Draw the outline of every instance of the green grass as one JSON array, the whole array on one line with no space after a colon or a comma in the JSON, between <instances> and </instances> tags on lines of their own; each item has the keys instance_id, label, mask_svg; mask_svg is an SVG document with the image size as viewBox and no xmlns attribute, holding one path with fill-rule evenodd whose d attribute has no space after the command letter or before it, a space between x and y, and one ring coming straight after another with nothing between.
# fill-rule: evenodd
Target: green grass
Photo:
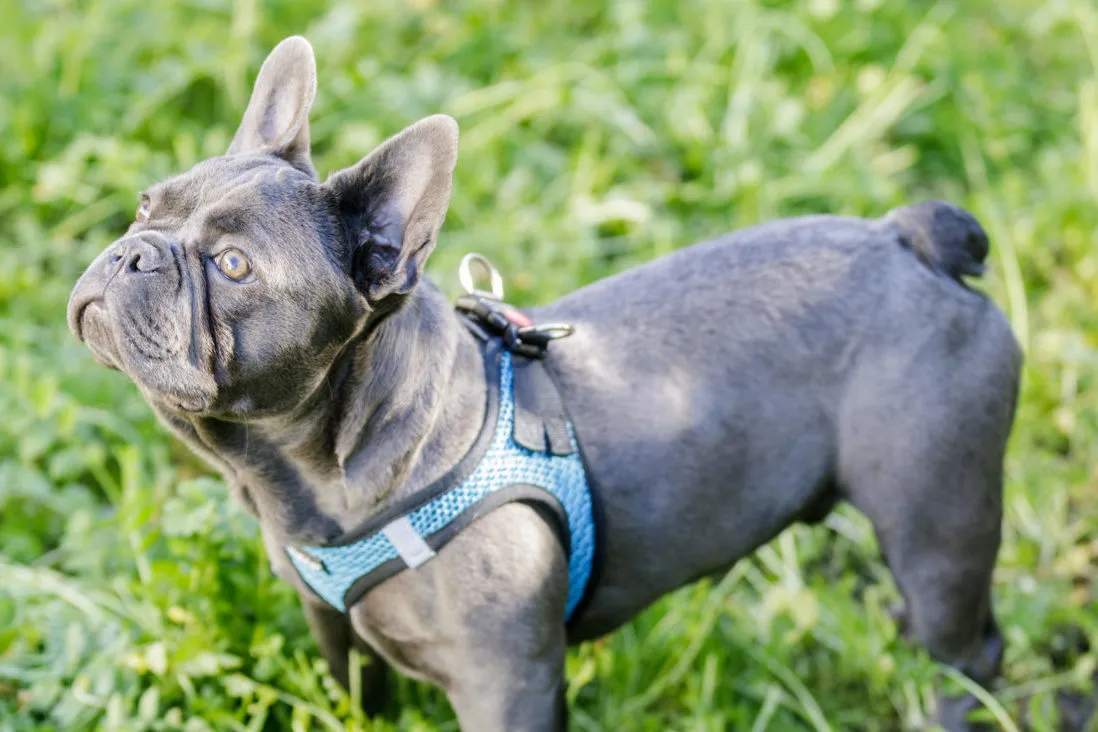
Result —
<instances>
[{"instance_id":1,"label":"green grass","mask_svg":"<svg viewBox=\"0 0 1098 732\"><path fill-rule=\"evenodd\" d=\"M326 676L291 592L269 575L254 523L228 502L223 485L161 430L126 378L96 366L63 326L66 295L84 265L125 227L141 187L226 149L264 53L286 34L305 33L318 52L320 88L312 125L317 167L324 172L353 163L379 141L422 115L448 111L464 129L454 202L430 271L452 292L460 255L481 250L505 272L513 300L533 304L695 240L771 218L813 211L880 216L889 207L936 195L975 211L993 237L990 271L982 286L1005 309L1028 353L1023 395L1008 460L1004 541L994 591L1008 645L1004 680L984 700L1025 728L1055 731L1058 694L1098 694L1098 309L1098 9L1090 0L913 2L816 0L795 4L692 0L412 1L0 0L0 729L253 730L295 729L454 730L453 717L442 694L404 679L382 720L365 721ZM865 520L844 508L820 527L791 529L719 581L698 583L666 598L616 635L575 649L567 660L575 730L878 730L917 727L927 719L939 667L898 638L886 609L897 597Z\"/></svg>"}]
</instances>

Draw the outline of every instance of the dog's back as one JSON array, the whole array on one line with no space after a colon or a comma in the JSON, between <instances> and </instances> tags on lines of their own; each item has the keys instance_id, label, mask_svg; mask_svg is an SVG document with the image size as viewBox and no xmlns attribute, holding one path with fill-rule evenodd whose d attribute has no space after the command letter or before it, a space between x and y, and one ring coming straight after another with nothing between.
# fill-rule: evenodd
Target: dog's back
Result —
<instances>
[{"instance_id":1,"label":"dog's back","mask_svg":"<svg viewBox=\"0 0 1098 732\"><path fill-rule=\"evenodd\" d=\"M582 289L535 313L535 318L575 322L577 335L553 345L551 360L605 504L608 565L575 637L595 635L610 629L665 592L693 578L725 568L798 519L821 517L840 498L850 499L877 522L908 527L887 554L917 554L917 541L940 542L939 532L893 514L936 516L937 506L953 505L947 524L972 540L967 552L980 575L989 570L998 544L998 499L1002 454L1012 419L1021 357L1004 315L985 296L961 284L962 275L976 273L987 250L987 240L971 215L941 203L897 210L881 221L815 215L765 224L697 245Z\"/></svg>"}]
</instances>

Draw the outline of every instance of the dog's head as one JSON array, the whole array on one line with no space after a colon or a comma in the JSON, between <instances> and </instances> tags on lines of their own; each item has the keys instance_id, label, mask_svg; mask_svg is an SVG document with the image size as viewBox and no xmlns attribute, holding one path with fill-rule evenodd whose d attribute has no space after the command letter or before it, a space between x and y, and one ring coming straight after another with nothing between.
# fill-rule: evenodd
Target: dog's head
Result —
<instances>
[{"instance_id":1,"label":"dog's head","mask_svg":"<svg viewBox=\"0 0 1098 732\"><path fill-rule=\"evenodd\" d=\"M144 192L130 229L95 259L73 289L68 308L69 326L102 364L124 371L154 404L174 412L227 417L277 414L290 410L319 385L348 341L407 296L420 278L448 207L457 150L457 125L450 117L433 116L408 127L355 165L318 183L309 155L308 113L316 92L315 62L309 42L297 36L279 43L262 66L247 110L227 152Z\"/></svg>"}]
</instances>

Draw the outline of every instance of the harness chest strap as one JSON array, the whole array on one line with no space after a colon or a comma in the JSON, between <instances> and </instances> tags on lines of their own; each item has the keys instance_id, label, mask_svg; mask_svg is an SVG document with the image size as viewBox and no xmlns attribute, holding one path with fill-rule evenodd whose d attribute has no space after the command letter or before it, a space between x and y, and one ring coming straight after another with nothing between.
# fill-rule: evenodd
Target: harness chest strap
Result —
<instances>
[{"instance_id":1,"label":"harness chest strap","mask_svg":"<svg viewBox=\"0 0 1098 732\"><path fill-rule=\"evenodd\" d=\"M595 506L576 439L553 380L540 361L518 357L503 349L499 339L486 337L484 343L488 398L484 424L472 449L454 469L413 498L389 510L338 541L322 546L287 547L286 552L296 570L314 592L335 608L344 612L371 588L404 569L419 567L473 520L508 502L519 501L535 504L552 521L569 558L569 585L566 620L573 616L590 586L596 550Z\"/></svg>"}]
</instances>

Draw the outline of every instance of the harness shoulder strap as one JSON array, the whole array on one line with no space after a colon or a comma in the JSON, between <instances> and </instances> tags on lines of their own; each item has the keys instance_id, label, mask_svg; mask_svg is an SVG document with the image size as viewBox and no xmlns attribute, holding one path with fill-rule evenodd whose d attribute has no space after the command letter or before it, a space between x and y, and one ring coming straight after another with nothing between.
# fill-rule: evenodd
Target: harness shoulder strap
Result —
<instances>
[{"instance_id":1,"label":"harness shoulder strap","mask_svg":"<svg viewBox=\"0 0 1098 732\"><path fill-rule=\"evenodd\" d=\"M412 499L383 513L341 540L324 546L287 548L287 554L301 577L322 599L343 612L370 589L400 571L423 564L471 522L506 503L520 501L534 505L556 530L569 561L569 593L567 618L571 616L591 583L596 544L593 500L575 439L554 382L542 363L498 351L496 338L489 340L485 350L486 368L494 375L489 380L489 401L485 423L474 447L455 469Z\"/></svg>"},{"instance_id":2,"label":"harness shoulder strap","mask_svg":"<svg viewBox=\"0 0 1098 732\"><path fill-rule=\"evenodd\" d=\"M558 390L544 366L544 362L520 358L513 360L514 418L513 434L515 443L535 452L547 452L559 456L571 455L575 450L568 426L569 422Z\"/></svg>"}]
</instances>

